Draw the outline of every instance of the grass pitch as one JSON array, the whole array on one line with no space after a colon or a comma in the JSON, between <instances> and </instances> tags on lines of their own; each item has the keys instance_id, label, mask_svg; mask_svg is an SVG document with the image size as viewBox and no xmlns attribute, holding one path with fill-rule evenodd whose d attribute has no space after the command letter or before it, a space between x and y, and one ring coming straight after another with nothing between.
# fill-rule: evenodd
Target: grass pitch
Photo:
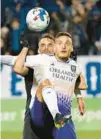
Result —
<instances>
[{"instance_id":1,"label":"grass pitch","mask_svg":"<svg viewBox=\"0 0 101 139\"><path fill-rule=\"evenodd\" d=\"M78 139L101 139L101 131L78 131L77 133ZM20 132L1 132L1 139L22 139L22 133Z\"/></svg>"}]
</instances>

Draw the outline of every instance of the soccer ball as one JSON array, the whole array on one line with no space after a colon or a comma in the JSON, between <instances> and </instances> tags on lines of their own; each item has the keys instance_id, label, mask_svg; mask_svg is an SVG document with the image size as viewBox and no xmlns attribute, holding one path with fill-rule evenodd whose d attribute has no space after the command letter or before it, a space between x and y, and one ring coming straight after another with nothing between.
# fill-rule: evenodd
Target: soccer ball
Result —
<instances>
[{"instance_id":1,"label":"soccer ball","mask_svg":"<svg viewBox=\"0 0 101 139\"><path fill-rule=\"evenodd\" d=\"M26 17L26 22L29 30L30 29L32 31L36 31L37 32L45 30L48 26L50 21L50 18L48 13L45 9L37 7L38 8L34 8L29 11Z\"/></svg>"}]
</instances>

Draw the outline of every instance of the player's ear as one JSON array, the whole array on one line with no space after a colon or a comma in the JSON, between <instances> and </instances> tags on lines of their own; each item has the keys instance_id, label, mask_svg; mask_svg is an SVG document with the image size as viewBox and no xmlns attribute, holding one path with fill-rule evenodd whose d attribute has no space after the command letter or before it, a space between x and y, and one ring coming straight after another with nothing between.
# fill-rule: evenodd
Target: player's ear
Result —
<instances>
[{"instance_id":1,"label":"player's ear","mask_svg":"<svg viewBox=\"0 0 101 139\"><path fill-rule=\"evenodd\" d=\"M69 50L70 55L73 51L73 49L71 47Z\"/></svg>"},{"instance_id":2,"label":"player's ear","mask_svg":"<svg viewBox=\"0 0 101 139\"><path fill-rule=\"evenodd\" d=\"M72 45L71 52L73 52L73 47Z\"/></svg>"},{"instance_id":3,"label":"player's ear","mask_svg":"<svg viewBox=\"0 0 101 139\"><path fill-rule=\"evenodd\" d=\"M73 46L72 46L69 51L69 56L71 56L71 54L73 51Z\"/></svg>"}]
</instances>

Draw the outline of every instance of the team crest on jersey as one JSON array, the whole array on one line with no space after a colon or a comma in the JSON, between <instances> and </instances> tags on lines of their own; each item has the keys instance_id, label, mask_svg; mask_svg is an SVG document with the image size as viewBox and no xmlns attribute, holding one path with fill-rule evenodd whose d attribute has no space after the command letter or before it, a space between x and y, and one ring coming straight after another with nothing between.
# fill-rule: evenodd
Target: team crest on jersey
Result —
<instances>
[{"instance_id":1,"label":"team crest on jersey","mask_svg":"<svg viewBox=\"0 0 101 139\"><path fill-rule=\"evenodd\" d=\"M72 65L71 66L71 70L72 72L76 72L76 66Z\"/></svg>"}]
</instances>

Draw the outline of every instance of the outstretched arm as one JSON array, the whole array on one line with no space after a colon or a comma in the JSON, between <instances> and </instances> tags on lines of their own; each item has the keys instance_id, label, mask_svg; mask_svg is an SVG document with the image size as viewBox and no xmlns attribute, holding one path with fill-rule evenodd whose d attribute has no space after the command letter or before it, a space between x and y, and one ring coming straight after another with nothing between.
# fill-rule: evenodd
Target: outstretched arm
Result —
<instances>
[{"instance_id":1,"label":"outstretched arm","mask_svg":"<svg viewBox=\"0 0 101 139\"><path fill-rule=\"evenodd\" d=\"M17 56L5 55L1 55L0 58L1 63L9 66L14 66L15 62L17 58Z\"/></svg>"},{"instance_id":2,"label":"outstretched arm","mask_svg":"<svg viewBox=\"0 0 101 139\"><path fill-rule=\"evenodd\" d=\"M21 57L20 54L21 56L21 52L18 56L4 55L0 56L0 60L1 64L8 65L8 66L12 66L13 67L13 71L18 74L24 76L27 74L29 69L28 68L24 66L25 59L23 55ZM22 51L23 53L27 53L27 49L25 48L23 48Z\"/></svg>"},{"instance_id":3,"label":"outstretched arm","mask_svg":"<svg viewBox=\"0 0 101 139\"><path fill-rule=\"evenodd\" d=\"M24 66L26 56L28 52L28 47L29 43L28 45L27 39L26 41L23 37L20 41L20 45L23 49L22 50L18 56L16 60L15 64L13 68L13 71L20 75L24 76L28 74L28 70L30 70L28 68Z\"/></svg>"},{"instance_id":4,"label":"outstretched arm","mask_svg":"<svg viewBox=\"0 0 101 139\"><path fill-rule=\"evenodd\" d=\"M14 71L15 72L20 75L24 76L28 74L29 67L30 68L34 69L34 66L38 64L40 60L39 59L37 56L26 56L28 52L28 42L27 41L23 39L23 40L20 41L20 45L21 44L23 48L21 52L20 53L17 58L13 69Z\"/></svg>"},{"instance_id":5,"label":"outstretched arm","mask_svg":"<svg viewBox=\"0 0 101 139\"><path fill-rule=\"evenodd\" d=\"M14 72L22 76L24 76L28 74L28 70L30 70L28 68L24 66L26 56L28 52L28 48L24 47L20 53L17 58L14 66L13 69Z\"/></svg>"}]
</instances>

